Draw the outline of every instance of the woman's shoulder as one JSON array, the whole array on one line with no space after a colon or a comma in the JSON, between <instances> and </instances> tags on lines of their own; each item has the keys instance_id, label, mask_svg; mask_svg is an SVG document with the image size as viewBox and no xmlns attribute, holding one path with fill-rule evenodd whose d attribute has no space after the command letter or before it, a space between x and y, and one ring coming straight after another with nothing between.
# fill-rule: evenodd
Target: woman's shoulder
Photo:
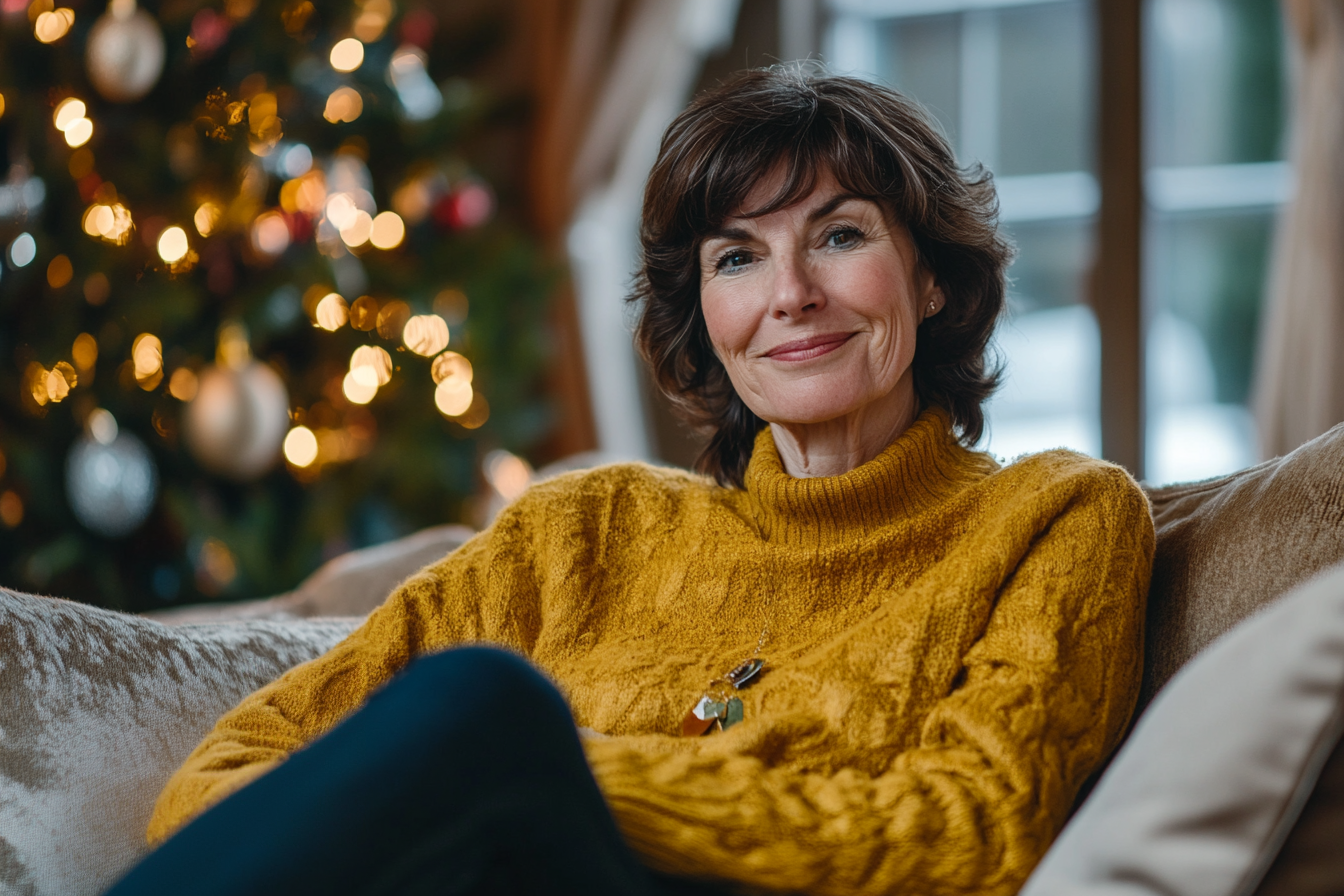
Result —
<instances>
[{"instance_id":1,"label":"woman's shoulder","mask_svg":"<svg viewBox=\"0 0 1344 896\"><path fill-rule=\"evenodd\" d=\"M1147 498L1141 487L1123 467L1070 449L1059 448L1019 456L1004 464L995 475L1014 488L1037 492L1066 492L1085 501L1096 501L1126 506L1145 515L1150 512Z\"/></svg>"},{"instance_id":2,"label":"woman's shoulder","mask_svg":"<svg viewBox=\"0 0 1344 896\"><path fill-rule=\"evenodd\" d=\"M699 503L713 499L719 493L726 491L709 478L683 469L635 461L604 464L588 468L571 470L543 478L531 485L518 500L518 504L538 507L579 509L586 508L606 513L626 507L648 511L665 508L670 504Z\"/></svg>"}]
</instances>

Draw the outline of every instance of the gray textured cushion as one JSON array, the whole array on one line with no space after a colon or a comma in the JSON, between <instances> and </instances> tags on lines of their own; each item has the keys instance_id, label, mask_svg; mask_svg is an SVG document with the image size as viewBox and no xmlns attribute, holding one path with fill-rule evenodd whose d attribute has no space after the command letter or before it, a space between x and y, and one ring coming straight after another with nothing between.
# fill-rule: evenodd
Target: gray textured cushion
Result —
<instances>
[{"instance_id":1,"label":"gray textured cushion","mask_svg":"<svg viewBox=\"0 0 1344 896\"><path fill-rule=\"evenodd\" d=\"M1145 705L1169 678L1213 640L1269 602L1331 565L1344 561L1344 428L1342 424L1285 456L1220 479L1150 490L1158 539L1153 579L1148 604L1145 680L1140 705Z\"/></svg>"},{"instance_id":2,"label":"gray textured cushion","mask_svg":"<svg viewBox=\"0 0 1344 896\"><path fill-rule=\"evenodd\" d=\"M1179 672L1152 703L1088 800L1084 803L1021 892L1021 896L1240 896L1254 892L1301 813L1344 731L1344 568L1341 564L1243 622ZM1339 770L1331 768L1322 780L1335 781Z\"/></svg>"},{"instance_id":3,"label":"gray textured cushion","mask_svg":"<svg viewBox=\"0 0 1344 896\"><path fill-rule=\"evenodd\" d=\"M284 622L256 621L177 627L62 600L30 596L0 589L0 896L82 896L100 893L146 850L144 832L153 803L164 783L221 715L243 697L294 665L322 654L358 624L355 618Z\"/></svg>"}]
</instances>

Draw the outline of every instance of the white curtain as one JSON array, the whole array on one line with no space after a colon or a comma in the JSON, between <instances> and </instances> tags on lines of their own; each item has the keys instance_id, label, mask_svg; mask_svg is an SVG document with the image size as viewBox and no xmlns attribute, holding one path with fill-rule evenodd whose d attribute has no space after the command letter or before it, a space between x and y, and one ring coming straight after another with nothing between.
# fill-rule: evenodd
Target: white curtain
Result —
<instances>
[{"instance_id":1,"label":"white curtain","mask_svg":"<svg viewBox=\"0 0 1344 896\"><path fill-rule=\"evenodd\" d=\"M1295 195L1282 214L1275 238L1256 376L1255 407L1264 457L1282 455L1344 420L1344 0L1284 0L1283 7L1296 50L1295 95L1290 149L1297 182Z\"/></svg>"}]
</instances>

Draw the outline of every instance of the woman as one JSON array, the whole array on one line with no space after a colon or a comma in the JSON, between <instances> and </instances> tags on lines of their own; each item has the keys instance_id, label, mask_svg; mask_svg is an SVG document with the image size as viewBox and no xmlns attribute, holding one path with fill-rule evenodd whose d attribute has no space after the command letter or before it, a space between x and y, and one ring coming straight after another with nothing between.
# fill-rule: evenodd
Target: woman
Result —
<instances>
[{"instance_id":1,"label":"woman","mask_svg":"<svg viewBox=\"0 0 1344 896\"><path fill-rule=\"evenodd\" d=\"M660 387L713 435L699 466L708 477L629 464L576 473L533 487L474 540L406 582L346 642L253 695L223 718L161 794L148 834L155 843L178 833L119 885L118 895L172 885L174 892L645 892L691 878L772 891L819 893L1015 893L1062 823L1081 784L1117 744L1133 707L1140 679L1141 623L1155 540L1145 497L1121 469L1062 450L1022 458L1006 468L974 450L995 378L984 357L1002 303L1009 249L994 227L995 199L988 175L958 171L949 148L917 108L894 92L849 79L774 68L744 73L700 97L669 127L646 191L637 297L644 305L637 339ZM494 649L450 646L492 644L524 657L557 683L569 706L523 661Z\"/></svg>"}]
</instances>

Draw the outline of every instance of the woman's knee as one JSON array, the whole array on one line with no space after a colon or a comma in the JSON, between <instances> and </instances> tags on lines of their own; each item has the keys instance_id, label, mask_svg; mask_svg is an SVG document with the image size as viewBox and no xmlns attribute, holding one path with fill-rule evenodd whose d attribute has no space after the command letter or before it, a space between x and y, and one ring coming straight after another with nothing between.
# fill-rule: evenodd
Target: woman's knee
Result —
<instances>
[{"instance_id":1,"label":"woman's knee","mask_svg":"<svg viewBox=\"0 0 1344 896\"><path fill-rule=\"evenodd\" d=\"M527 717L534 723L549 718L572 725L567 705L555 686L526 660L514 653L497 647L471 645L416 657L388 687L408 691L407 696L422 710L430 706L448 715L466 717L478 725L496 715Z\"/></svg>"}]
</instances>

